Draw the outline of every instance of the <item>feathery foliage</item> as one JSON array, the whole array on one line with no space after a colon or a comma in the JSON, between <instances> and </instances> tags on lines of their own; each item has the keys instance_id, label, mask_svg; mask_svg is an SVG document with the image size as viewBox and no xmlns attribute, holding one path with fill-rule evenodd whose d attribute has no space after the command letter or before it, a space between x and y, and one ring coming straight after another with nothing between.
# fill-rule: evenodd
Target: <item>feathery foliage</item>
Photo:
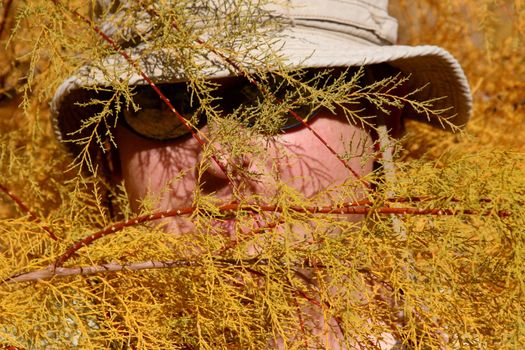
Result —
<instances>
[{"instance_id":1,"label":"feathery foliage","mask_svg":"<svg viewBox=\"0 0 525 350\"><path fill-rule=\"evenodd\" d=\"M204 140L202 161L194 166L201 175L212 162L224 160L215 144L225 145L233 159L246 153L263 165L268 156L264 148L281 126L283 111L306 105L331 109L344 108L349 122L373 128L372 121L349 107L368 101L379 109L407 103L390 92L403 78L397 75L371 85L363 83L364 69L343 71L338 79L327 79L327 72L289 71L266 43L273 41L283 21L264 12L263 1L225 0L226 6L211 10L199 5L207 1L132 1L124 15L113 18L113 26L99 29L119 40L116 47L101 36L91 19L94 1L2 1L0 61L4 64L0 75L0 348L261 349L280 343L287 349L329 348L329 333L350 348L381 349L380 341L394 337L410 349L518 349L525 346L524 305L525 203L525 127L524 73L525 6L522 1L395 1L390 5L402 23L401 41L410 44L437 44L451 51L463 64L474 90L474 116L464 133L449 134L409 121L407 136L399 143L396 180L385 181L381 169L359 180L350 174L347 182L308 197L282 183L273 198L246 194L239 188L232 203L223 203L196 187L192 205L163 212L155 211L155 198L146 198L138 214L133 213L122 184L113 185L102 173L98 157L114 145L111 132L118 110L134 107L128 80L142 69L124 58L122 52L139 42L148 43L142 54L173 49L176 61L202 111L217 128L212 135L196 134ZM98 65L111 87L96 87L103 98L86 102L103 108L82 126L88 132L72 135L71 148L79 152L75 159L54 138L48 104L59 84L86 64ZM215 102L217 84L205 78L201 59L212 52L224 68L252 79L263 97L249 107L224 115ZM195 229L183 235L167 234L161 225L166 217L190 217ZM227 163L223 167L233 181L237 175L256 180L262 176ZM122 61L120 72L108 72L99 64L110 56ZM294 87L290 95L275 97L276 85L272 79ZM418 106L445 124L444 114L430 104ZM234 238L223 229L235 221ZM338 154L342 163L358 155ZM375 184L375 192L366 190L368 184ZM266 75L270 65L276 74Z\"/></svg>"}]
</instances>

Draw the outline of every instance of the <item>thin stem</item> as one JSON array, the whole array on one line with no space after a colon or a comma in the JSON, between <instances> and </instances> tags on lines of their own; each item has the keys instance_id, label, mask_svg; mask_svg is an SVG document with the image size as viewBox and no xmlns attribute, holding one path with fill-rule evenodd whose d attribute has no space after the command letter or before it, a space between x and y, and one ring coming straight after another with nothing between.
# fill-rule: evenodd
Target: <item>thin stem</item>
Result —
<instances>
[{"instance_id":1,"label":"thin stem","mask_svg":"<svg viewBox=\"0 0 525 350\"><path fill-rule=\"evenodd\" d=\"M49 265L43 269L15 275L4 281L10 283L19 282L24 282L49 279L53 277L62 277L78 275L88 275L126 270L135 271L148 269L177 268L193 267L204 266L202 260L195 260L182 259L178 260L154 261L133 262L121 264L114 262L98 265L88 266L58 267L54 264ZM252 273L256 274L261 277L265 277L263 273L252 269L257 266L267 266L270 262L265 259L254 258L246 259L223 259L217 258L213 261L219 265L236 266L248 269ZM299 267L313 267L310 263L304 262ZM322 265L316 265L315 268L325 268L328 266ZM246 266L251 264L252 267Z\"/></svg>"},{"instance_id":2,"label":"thin stem","mask_svg":"<svg viewBox=\"0 0 525 350\"><path fill-rule=\"evenodd\" d=\"M502 210L496 212L488 211L481 212L474 210L441 209L437 208L429 209L425 209L406 207L395 207L383 206L375 207L370 204L364 205L359 201L345 204L335 208L331 206L309 207L293 206L286 208L287 211L306 214L328 214L365 215L371 213L381 214L408 215L428 215L443 216L466 215L481 215L483 216L496 215L502 218L510 216L510 211ZM162 211L147 215L139 216L133 219L128 220L115 223L104 229L96 232L76 242L68 248L66 252L57 259L55 265L58 267L62 266L68 259L80 249L99 239L122 230L127 227L143 223L157 220L169 217L174 217L191 214L198 208L194 206L180 208ZM270 204L250 204L228 203L220 206L216 209L221 213L226 213L240 210L253 213L266 212L283 213L283 208L279 206Z\"/></svg>"},{"instance_id":3,"label":"thin stem","mask_svg":"<svg viewBox=\"0 0 525 350\"><path fill-rule=\"evenodd\" d=\"M304 320L302 313L302 311L297 300L297 297L294 295L292 295L292 302L297 310L297 316L299 320L299 325L303 336L305 349L308 349L309 347L308 339Z\"/></svg>"},{"instance_id":4,"label":"thin stem","mask_svg":"<svg viewBox=\"0 0 525 350\"><path fill-rule=\"evenodd\" d=\"M4 7L2 17L0 20L0 38L1 38L6 26L8 16L13 0L6 0L3 7Z\"/></svg>"},{"instance_id":5,"label":"thin stem","mask_svg":"<svg viewBox=\"0 0 525 350\"><path fill-rule=\"evenodd\" d=\"M41 221L35 213L27 206L26 206L22 200L7 188L7 187L0 183L0 190L10 197L20 210L21 211L29 216L31 220L41 224ZM42 229L46 231L49 234L50 238L56 241L59 239L48 226L44 225L40 225Z\"/></svg>"},{"instance_id":6,"label":"thin stem","mask_svg":"<svg viewBox=\"0 0 525 350\"><path fill-rule=\"evenodd\" d=\"M171 260L167 261L150 261L122 264L120 264L113 262L101 265L82 267L69 267L71 268L57 267L51 265L43 269L26 273L11 277L11 278L6 281L10 283L19 282L24 282L50 279L53 277L62 277L78 275L88 275L126 270L133 271L148 269L173 268L176 267L187 267L199 265L199 263L186 260Z\"/></svg>"}]
</instances>

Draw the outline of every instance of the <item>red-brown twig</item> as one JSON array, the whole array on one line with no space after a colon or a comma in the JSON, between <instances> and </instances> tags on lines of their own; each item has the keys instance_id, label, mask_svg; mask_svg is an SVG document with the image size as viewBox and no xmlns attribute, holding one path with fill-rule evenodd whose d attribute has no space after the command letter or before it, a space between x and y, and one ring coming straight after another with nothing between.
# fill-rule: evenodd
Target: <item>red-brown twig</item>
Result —
<instances>
[{"instance_id":1,"label":"red-brown twig","mask_svg":"<svg viewBox=\"0 0 525 350\"><path fill-rule=\"evenodd\" d=\"M0 39L5 29L5 24L6 26L8 16L13 0L6 0L3 7L4 7L2 17L0 20Z\"/></svg>"},{"instance_id":2,"label":"red-brown twig","mask_svg":"<svg viewBox=\"0 0 525 350\"><path fill-rule=\"evenodd\" d=\"M293 295L292 298L292 303L293 303L295 308L296 308L297 315L299 322L300 329L304 339L304 348L306 349L310 348L309 345L305 324L301 308L300 308L299 304L295 295Z\"/></svg>"},{"instance_id":3,"label":"red-brown twig","mask_svg":"<svg viewBox=\"0 0 525 350\"><path fill-rule=\"evenodd\" d=\"M29 216L31 220L32 220L40 224L42 222L35 213L27 206L24 203L20 198L10 191L7 187L0 183L0 190L10 197L20 210L21 211ZM41 228L46 231L53 240L57 241L58 239L57 237L49 227L41 224Z\"/></svg>"},{"instance_id":4,"label":"red-brown twig","mask_svg":"<svg viewBox=\"0 0 525 350\"><path fill-rule=\"evenodd\" d=\"M17 347L9 345L6 345L0 344L0 349L7 350L26 350L23 348Z\"/></svg>"},{"instance_id":5,"label":"red-brown twig","mask_svg":"<svg viewBox=\"0 0 525 350\"><path fill-rule=\"evenodd\" d=\"M432 215L441 216L464 215L478 215L487 216L495 214L500 217L509 217L511 213L503 210L497 212L487 211L481 212L473 210L463 209L425 209L406 207L399 208L386 206L374 207L371 205L363 205L359 202L349 203L335 208L331 206L309 207L292 206L285 208L270 204L249 204L230 203L222 205L217 208L219 212L224 213L240 210L253 213L266 212L282 213L284 210L297 213L312 214L335 214L358 215L365 215L370 213L383 214L406 215ZM197 208L192 206L157 212L152 214L140 216L129 220L115 223L108 227L92 234L76 242L68 248L66 252L57 259L55 265L58 267L62 266L71 256L84 246L88 246L93 242L99 239L122 230L127 227L133 226L141 223L153 221L169 217L173 217L192 214Z\"/></svg>"}]
</instances>

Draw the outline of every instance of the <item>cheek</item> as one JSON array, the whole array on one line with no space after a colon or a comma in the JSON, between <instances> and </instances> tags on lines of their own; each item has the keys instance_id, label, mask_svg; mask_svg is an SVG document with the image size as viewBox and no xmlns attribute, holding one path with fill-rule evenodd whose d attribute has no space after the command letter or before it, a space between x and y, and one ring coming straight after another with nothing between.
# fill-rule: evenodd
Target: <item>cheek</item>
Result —
<instances>
[{"instance_id":1,"label":"cheek","mask_svg":"<svg viewBox=\"0 0 525 350\"><path fill-rule=\"evenodd\" d=\"M115 134L117 141L124 181L133 210L137 211L141 200L150 197L161 208L165 209L187 205L191 203L198 180L196 168L199 163L201 148L197 141L190 137L174 142L161 142L148 140L136 135L125 127L118 126ZM243 190L246 195L257 194L270 198L277 194L276 182L283 182L309 197L331 186L338 185L355 177L325 145L306 128L299 128L279 136L267 144L267 151L247 161L247 166L256 177L251 180L245 179ZM311 126L328 145L341 157L347 160L351 168L361 176L371 171L373 163L372 152L372 142L368 133L343 121L330 117L323 117L312 122ZM226 201L230 194L228 182L216 176L211 176L207 171L200 180L207 184L201 188L205 191L210 187L212 192ZM210 163L209 169L214 169L214 163Z\"/></svg>"},{"instance_id":2,"label":"cheek","mask_svg":"<svg viewBox=\"0 0 525 350\"><path fill-rule=\"evenodd\" d=\"M339 185L349 179L356 179L355 175L307 128L301 128L295 131L287 133L279 137L278 141L281 147L276 147L278 167L281 176L281 180L309 196L333 185ZM323 141L327 143L339 157L343 158L346 162L360 177L372 171L374 160L372 156L373 152L373 145L371 136L365 131L339 119L329 118L318 118L310 124Z\"/></svg>"},{"instance_id":3,"label":"cheek","mask_svg":"<svg viewBox=\"0 0 525 350\"><path fill-rule=\"evenodd\" d=\"M134 210L138 209L139 201L150 196L157 196L154 200L159 202L159 207L164 208L180 203L186 203L191 196L194 188L195 168L200 147L194 139L188 138L183 141L163 142L148 140L136 135L125 127L118 126L116 130L116 138L124 181L129 198ZM169 196L161 195L167 191L170 192Z\"/></svg>"}]
</instances>

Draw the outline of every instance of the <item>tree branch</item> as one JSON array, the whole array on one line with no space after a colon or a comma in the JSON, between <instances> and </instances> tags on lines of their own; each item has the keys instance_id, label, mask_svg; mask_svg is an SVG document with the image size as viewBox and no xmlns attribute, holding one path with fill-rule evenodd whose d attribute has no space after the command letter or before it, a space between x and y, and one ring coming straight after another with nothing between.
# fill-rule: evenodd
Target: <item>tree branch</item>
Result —
<instances>
[{"instance_id":1,"label":"tree branch","mask_svg":"<svg viewBox=\"0 0 525 350\"><path fill-rule=\"evenodd\" d=\"M439 209L440 208L425 209L406 207L395 207L383 206L375 207L367 201L349 202L339 207L326 206L316 207L305 207L295 206L287 207L286 210L292 212L308 214L328 214L363 215L371 213L381 214L408 215L435 215L439 216L468 215L480 215L484 216L495 215L502 217L507 217L511 215L510 211L501 210L496 212L488 211L481 212L473 210ZM192 214L198 207L185 207L141 216L125 221L118 222L104 229L94 233L76 242L71 246L56 261L55 266L60 267L75 253L83 247L89 245L96 240L120 231L127 227L136 225L142 223L162 219L168 217L173 217ZM229 203L220 206L217 208L219 212L226 213L240 210L253 213L266 212L283 213L283 208L276 205L266 205Z\"/></svg>"},{"instance_id":2,"label":"tree branch","mask_svg":"<svg viewBox=\"0 0 525 350\"><path fill-rule=\"evenodd\" d=\"M4 192L8 197L10 197L17 206L21 211L29 216L31 220L36 222L40 224L42 222L35 213L17 196L6 187L0 183L0 191ZM45 225L41 225L41 228L46 231L53 240L57 241L58 238L49 227Z\"/></svg>"},{"instance_id":3,"label":"tree branch","mask_svg":"<svg viewBox=\"0 0 525 350\"><path fill-rule=\"evenodd\" d=\"M50 279L54 277L62 277L78 275L90 275L100 273L121 271L124 270L135 271L147 269L154 269L180 267L186 267L198 265L198 263L187 260L172 260L168 261L149 261L124 264L119 264L114 262L106 264L100 265L81 267L69 267L71 268L57 267L50 265L43 269L22 274L9 278L6 282L11 283L44 280Z\"/></svg>"}]
</instances>

